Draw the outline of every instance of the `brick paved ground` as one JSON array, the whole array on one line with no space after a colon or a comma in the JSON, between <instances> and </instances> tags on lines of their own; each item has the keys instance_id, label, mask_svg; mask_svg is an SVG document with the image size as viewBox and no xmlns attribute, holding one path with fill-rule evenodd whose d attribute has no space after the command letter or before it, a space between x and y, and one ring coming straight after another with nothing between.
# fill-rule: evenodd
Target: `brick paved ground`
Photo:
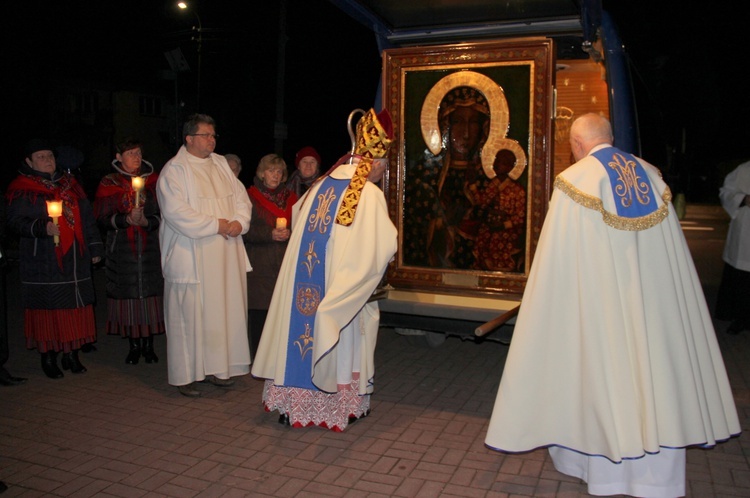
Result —
<instances>
[{"instance_id":1,"label":"brick paved ground","mask_svg":"<svg viewBox=\"0 0 750 498\"><path fill-rule=\"evenodd\" d=\"M16 298L17 275L10 273L11 373L30 378L26 385L0 389L0 478L10 486L2 497L61 496L148 496L203 497L264 496L417 497L586 496L583 483L556 472L544 450L522 455L505 455L486 449L483 442L508 347L496 342L473 343L451 336L437 349L420 346L388 329L381 329L376 357L377 375L372 415L339 434L316 428L294 430L277 424L277 416L264 412L260 402L262 382L243 376L228 390L201 384L202 398L190 400L166 383L165 341L157 338L158 365L125 365L126 341L100 334L97 351L81 355L89 372L54 381L42 376L38 353L22 349L20 310ZM688 450L688 496L750 496L750 436L744 435L712 450ZM722 332L727 323L717 322L717 329L743 425L747 429L750 410L750 334L730 337ZM718 281L716 255L724 240L720 222L717 234L704 240L687 233L710 300ZM693 210L692 223L704 223L703 212ZM102 307L97 311L102 331Z\"/></svg>"}]
</instances>

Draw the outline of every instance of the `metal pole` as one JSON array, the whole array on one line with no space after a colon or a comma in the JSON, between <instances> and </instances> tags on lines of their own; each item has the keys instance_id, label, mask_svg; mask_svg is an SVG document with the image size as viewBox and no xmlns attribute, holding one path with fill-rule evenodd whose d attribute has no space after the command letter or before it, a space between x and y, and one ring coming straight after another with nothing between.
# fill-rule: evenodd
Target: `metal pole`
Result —
<instances>
[{"instance_id":1,"label":"metal pole","mask_svg":"<svg viewBox=\"0 0 750 498\"><path fill-rule=\"evenodd\" d=\"M285 48L287 40L286 31L286 22L287 0L280 0L279 27L276 93L276 108L274 129L275 147L275 153L282 155L283 151L284 142L287 137L286 124L284 121L284 98L285 76Z\"/></svg>"},{"instance_id":2,"label":"metal pole","mask_svg":"<svg viewBox=\"0 0 750 498\"><path fill-rule=\"evenodd\" d=\"M197 76L197 84L196 107L196 111L200 112L200 104L201 82L201 75L202 53L202 24L199 16L194 10L193 12L198 22L197 35L197 55L198 59Z\"/></svg>"}]
</instances>

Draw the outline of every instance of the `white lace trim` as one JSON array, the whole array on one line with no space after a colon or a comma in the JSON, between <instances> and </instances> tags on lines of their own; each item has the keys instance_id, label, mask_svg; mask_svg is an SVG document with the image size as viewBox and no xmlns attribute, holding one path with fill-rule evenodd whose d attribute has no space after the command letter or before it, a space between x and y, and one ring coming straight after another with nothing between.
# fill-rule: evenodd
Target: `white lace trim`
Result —
<instances>
[{"instance_id":1,"label":"white lace trim","mask_svg":"<svg viewBox=\"0 0 750 498\"><path fill-rule=\"evenodd\" d=\"M266 380L264 385L263 400L266 410L270 412L276 410L283 414L288 414L291 427L304 427L315 425L339 432L343 431L349 423L350 417L357 419L367 414L370 409L370 395L359 395L359 379L355 378L348 386L340 387L338 393L327 393L320 391L274 385L272 380Z\"/></svg>"}]
</instances>

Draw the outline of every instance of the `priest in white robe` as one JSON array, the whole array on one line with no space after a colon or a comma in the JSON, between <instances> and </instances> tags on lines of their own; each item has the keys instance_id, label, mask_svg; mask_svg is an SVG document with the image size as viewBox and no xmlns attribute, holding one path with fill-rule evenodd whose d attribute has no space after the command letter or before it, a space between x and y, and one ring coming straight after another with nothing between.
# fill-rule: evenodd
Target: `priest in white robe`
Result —
<instances>
[{"instance_id":1,"label":"priest in white robe","mask_svg":"<svg viewBox=\"0 0 750 498\"><path fill-rule=\"evenodd\" d=\"M232 172L225 158L213 152L216 144L215 124L211 116L196 114L186 122L183 131L184 145L164 167L157 183L157 194L163 219L159 232L163 274L165 281L164 304L167 333L168 379L170 384L178 387L181 394L193 397L201 395L194 382L203 381L222 387L233 385L232 377L249 373L250 357L247 333L247 296L246 273L252 269L240 236L249 229L251 206L246 190Z\"/></svg>"},{"instance_id":2,"label":"priest in white robe","mask_svg":"<svg viewBox=\"0 0 750 498\"><path fill-rule=\"evenodd\" d=\"M268 316L253 365L252 375L266 380L263 396L266 411L280 411L279 422L296 427L315 425L342 432L349 423L368 414L375 370L374 355L379 325L378 302L368 302L396 250L397 231L389 217L383 193L375 183L383 176L387 163L384 157L392 140L392 126L386 110L377 115L371 110L358 122L355 154L344 156L327 174L320 178L294 206L292 233L270 305Z\"/></svg>"},{"instance_id":3,"label":"priest in white robe","mask_svg":"<svg viewBox=\"0 0 750 498\"><path fill-rule=\"evenodd\" d=\"M734 335L750 329L750 306L748 306L747 293L750 288L750 161L741 164L727 175L719 194L721 204L730 218L730 222L724 249L722 256L725 263L713 317L720 320L732 320L725 332Z\"/></svg>"},{"instance_id":4,"label":"priest in white robe","mask_svg":"<svg viewBox=\"0 0 750 498\"><path fill-rule=\"evenodd\" d=\"M685 491L685 447L693 446L710 447L741 432L734 401L701 286L671 201L671 194L656 167L613 147L610 122L594 113L579 117L571 126L570 139L576 163L558 175L530 273L485 442L491 448L505 452L523 452L547 446L556 470L587 481L589 493L596 495L683 496Z\"/></svg>"}]
</instances>

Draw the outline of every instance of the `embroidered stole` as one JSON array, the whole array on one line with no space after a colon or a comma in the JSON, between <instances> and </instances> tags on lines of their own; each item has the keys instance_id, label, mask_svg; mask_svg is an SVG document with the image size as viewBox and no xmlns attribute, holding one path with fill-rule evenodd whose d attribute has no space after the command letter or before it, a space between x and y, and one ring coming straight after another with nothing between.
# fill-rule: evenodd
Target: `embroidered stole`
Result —
<instances>
[{"instance_id":1,"label":"embroidered stole","mask_svg":"<svg viewBox=\"0 0 750 498\"><path fill-rule=\"evenodd\" d=\"M326 248L333 226L334 214L349 183L349 179L337 180L329 176L322 183L316 194L315 204L311 208L307 219L301 228L304 230L297 258L297 266L293 290L294 294L291 307L290 330L288 337L284 386L318 390L312 383L312 354L315 337L315 320L317 309L325 294L325 270Z\"/></svg>"},{"instance_id":2,"label":"embroidered stole","mask_svg":"<svg viewBox=\"0 0 750 498\"><path fill-rule=\"evenodd\" d=\"M611 186L617 209L617 215L626 218L639 218L655 212L658 208L652 186L644 169L633 155L629 154L614 147L608 147L599 150L592 154L603 165L609 176Z\"/></svg>"}]
</instances>

